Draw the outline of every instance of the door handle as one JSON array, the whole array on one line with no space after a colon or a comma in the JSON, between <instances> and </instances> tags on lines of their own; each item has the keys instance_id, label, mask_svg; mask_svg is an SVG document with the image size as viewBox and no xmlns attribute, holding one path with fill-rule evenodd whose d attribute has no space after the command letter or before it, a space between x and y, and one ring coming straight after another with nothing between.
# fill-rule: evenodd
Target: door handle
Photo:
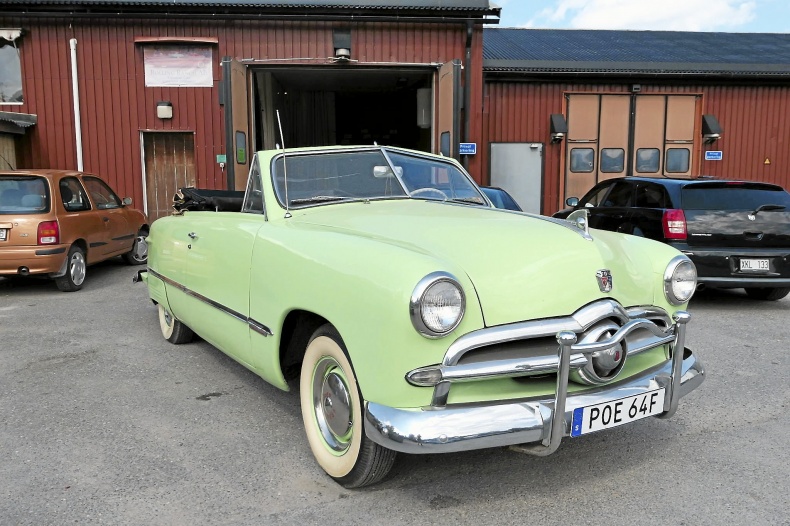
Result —
<instances>
[{"instance_id":1,"label":"door handle","mask_svg":"<svg viewBox=\"0 0 790 526\"><path fill-rule=\"evenodd\" d=\"M102 218L104 222L108 222L111 220L107 217L104 217Z\"/></svg>"},{"instance_id":2,"label":"door handle","mask_svg":"<svg viewBox=\"0 0 790 526\"><path fill-rule=\"evenodd\" d=\"M188 237L194 240L195 238L196 240L197 236L195 232L190 232L189 234L188 232Z\"/></svg>"}]
</instances>

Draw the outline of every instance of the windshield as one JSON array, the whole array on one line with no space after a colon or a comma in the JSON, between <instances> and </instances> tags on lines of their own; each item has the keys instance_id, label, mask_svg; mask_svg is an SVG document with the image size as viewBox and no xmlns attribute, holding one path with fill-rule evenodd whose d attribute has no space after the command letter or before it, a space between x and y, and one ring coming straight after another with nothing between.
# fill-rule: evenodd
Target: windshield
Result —
<instances>
[{"instance_id":1,"label":"windshield","mask_svg":"<svg viewBox=\"0 0 790 526\"><path fill-rule=\"evenodd\" d=\"M458 201L486 205L485 201L474 183L452 163L381 149L365 151L329 151L305 154L297 153L278 157L273 164L273 178L278 199L284 207L287 199L289 209L324 203L363 199L406 198Z\"/></svg>"},{"instance_id":2,"label":"windshield","mask_svg":"<svg viewBox=\"0 0 790 526\"><path fill-rule=\"evenodd\" d=\"M30 214L46 212L49 210L49 197L48 186L44 178L32 176L0 176L0 214Z\"/></svg>"}]
</instances>

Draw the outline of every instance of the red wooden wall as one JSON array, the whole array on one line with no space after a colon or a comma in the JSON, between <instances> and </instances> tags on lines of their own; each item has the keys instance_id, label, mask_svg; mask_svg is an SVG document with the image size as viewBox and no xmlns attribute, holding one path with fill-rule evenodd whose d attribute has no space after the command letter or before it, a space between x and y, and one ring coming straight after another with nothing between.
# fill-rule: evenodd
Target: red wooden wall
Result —
<instances>
[{"instance_id":1,"label":"red wooden wall","mask_svg":"<svg viewBox=\"0 0 790 526\"><path fill-rule=\"evenodd\" d=\"M774 183L790 189L790 104L790 86L664 85L651 86L642 82L641 93L685 93L702 95L702 113L715 115L723 129L722 138L712 144L702 146L702 150L722 150L723 161L700 161L699 174L724 178L765 181ZM565 113L565 92L630 93L630 84L585 84L538 82L512 82L490 81L485 84L483 112L482 146L479 155L487 183L489 160L488 145L492 142L544 142L544 213L551 214L559 208L560 181L563 171L564 143L550 144L549 116L553 113Z\"/></svg>"},{"instance_id":2,"label":"red wooden wall","mask_svg":"<svg viewBox=\"0 0 790 526\"><path fill-rule=\"evenodd\" d=\"M338 25L324 22L151 20L13 19L0 17L0 27L23 27L26 33L18 42L22 64L24 104L20 106L0 105L0 111L16 111L38 115L38 123L23 137L19 168L76 168L75 134L73 120L69 39L76 38L82 127L84 170L100 175L110 182L120 194L132 196L138 204L143 202L140 131L195 131L197 186L224 188L226 177L216 162L216 155L225 153L223 112L219 104L220 62L222 57L266 59L317 58L313 61L298 60L297 64L326 62L324 58L334 55L332 31ZM466 26L456 24L341 23L352 30L352 58L364 62L430 63L465 58ZM185 88L145 87L143 56L143 46L135 43L135 37L216 37L218 44L213 46L214 86L210 88ZM477 27L474 34L472 102L473 130L480 130L482 97L482 29ZM165 121L156 118L156 101L171 100L174 110L173 120Z\"/></svg>"}]
</instances>

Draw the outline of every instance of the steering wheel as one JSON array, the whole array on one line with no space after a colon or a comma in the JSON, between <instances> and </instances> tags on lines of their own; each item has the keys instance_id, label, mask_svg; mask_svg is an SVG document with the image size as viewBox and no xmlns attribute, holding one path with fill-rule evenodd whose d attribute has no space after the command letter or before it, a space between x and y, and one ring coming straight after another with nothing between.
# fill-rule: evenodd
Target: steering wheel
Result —
<instances>
[{"instance_id":1,"label":"steering wheel","mask_svg":"<svg viewBox=\"0 0 790 526\"><path fill-rule=\"evenodd\" d=\"M419 188L408 193L411 197L415 197L419 195L432 193L440 195L442 200L449 200L448 196L442 191L436 188L430 187L422 187L424 188Z\"/></svg>"}]
</instances>

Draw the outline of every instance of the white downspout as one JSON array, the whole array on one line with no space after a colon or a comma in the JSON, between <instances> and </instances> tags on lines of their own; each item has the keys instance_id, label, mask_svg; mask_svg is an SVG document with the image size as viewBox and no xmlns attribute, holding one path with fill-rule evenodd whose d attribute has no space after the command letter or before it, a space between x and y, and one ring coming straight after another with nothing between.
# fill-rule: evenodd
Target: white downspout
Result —
<instances>
[{"instance_id":1,"label":"white downspout","mask_svg":"<svg viewBox=\"0 0 790 526\"><path fill-rule=\"evenodd\" d=\"M69 41L70 45L71 55L72 88L74 112L74 116L76 143L77 167L78 171L83 171L83 158L82 147L81 126L80 109L77 70L77 56L76 52L77 44L77 39L71 38Z\"/></svg>"}]
</instances>

